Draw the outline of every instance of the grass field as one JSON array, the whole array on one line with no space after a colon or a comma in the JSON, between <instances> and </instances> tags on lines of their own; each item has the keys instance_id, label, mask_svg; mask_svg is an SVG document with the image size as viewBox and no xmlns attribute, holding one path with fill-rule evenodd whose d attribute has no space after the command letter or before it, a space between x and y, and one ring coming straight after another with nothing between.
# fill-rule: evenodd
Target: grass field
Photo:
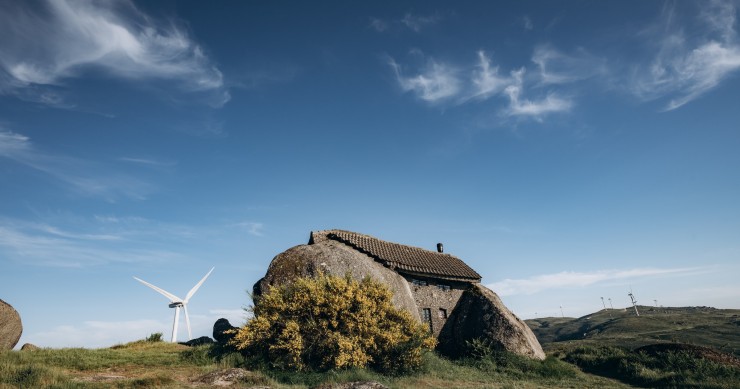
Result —
<instances>
[{"instance_id":1,"label":"grass field","mask_svg":"<svg viewBox=\"0 0 740 389\"><path fill-rule=\"evenodd\" d=\"M212 350L208 345L194 348L162 342L139 341L104 349L44 349L33 351L6 351L0 353L0 388L139 388L150 387L165 388L216 387L212 385L199 379L209 373L225 370L240 365L243 360L238 354L227 354L214 358ZM534 361L511 355L498 354L475 361L451 361L430 353L425 356L424 366L418 373L400 377L386 376L360 369L322 373L295 373L272 371L260 371L249 374L232 387L310 388L320 384L359 381L376 381L393 388L530 388L628 387L615 380L585 373L573 365L552 357L544 361Z\"/></svg>"},{"instance_id":2,"label":"grass field","mask_svg":"<svg viewBox=\"0 0 740 389\"><path fill-rule=\"evenodd\" d=\"M376 381L392 388L610 388L645 387L740 388L740 361L737 357L740 349L740 310L719 310L705 307L665 308L638 307L642 315L637 318L632 311L604 310L579 318L542 318L527 321L540 340L548 355L546 361L535 361L505 353L483 351L476 360L451 361L428 352L420 372L404 376L387 376L360 369L314 373L284 372L266 369L246 373L231 387L310 388L321 384L357 381ZM223 352L210 346L190 347L158 341L159 337L151 338L103 349L43 349L32 351L0 351L0 388L167 388L218 387L206 378L245 365L241 354Z\"/></svg>"}]
</instances>

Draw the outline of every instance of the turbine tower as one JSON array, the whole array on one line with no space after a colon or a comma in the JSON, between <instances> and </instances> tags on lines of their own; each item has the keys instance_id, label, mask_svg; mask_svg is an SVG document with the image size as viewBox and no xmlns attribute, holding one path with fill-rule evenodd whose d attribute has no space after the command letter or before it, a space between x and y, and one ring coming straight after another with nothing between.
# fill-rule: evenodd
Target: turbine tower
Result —
<instances>
[{"instance_id":1,"label":"turbine tower","mask_svg":"<svg viewBox=\"0 0 740 389\"><path fill-rule=\"evenodd\" d=\"M169 307L175 309L171 342L175 343L177 339L178 326L180 311L181 307L184 311L189 340L192 339L191 329L187 307L187 304L192 297L215 268L214 267L189 291L184 300L162 289L136 277L133 278L168 298L170 301Z\"/></svg>"},{"instance_id":2,"label":"turbine tower","mask_svg":"<svg viewBox=\"0 0 740 389\"><path fill-rule=\"evenodd\" d=\"M630 298L636 314L636 316L640 316L639 313L637 306L637 302L632 292L631 287L629 292L628 295Z\"/></svg>"}]
</instances>

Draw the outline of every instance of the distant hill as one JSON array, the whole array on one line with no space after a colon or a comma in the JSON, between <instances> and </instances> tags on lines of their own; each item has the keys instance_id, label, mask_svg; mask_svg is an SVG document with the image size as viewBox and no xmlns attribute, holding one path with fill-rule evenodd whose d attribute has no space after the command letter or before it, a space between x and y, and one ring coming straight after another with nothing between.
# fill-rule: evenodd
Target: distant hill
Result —
<instances>
[{"instance_id":1,"label":"distant hill","mask_svg":"<svg viewBox=\"0 0 740 389\"><path fill-rule=\"evenodd\" d=\"M675 342L710 347L740 357L740 309L717 309L709 307L663 307L637 306L641 316L636 316L633 309L606 309L578 318L568 318L550 317L525 320L535 334L545 350L550 351L576 345L611 345L628 347L632 349L650 344Z\"/></svg>"}]
</instances>

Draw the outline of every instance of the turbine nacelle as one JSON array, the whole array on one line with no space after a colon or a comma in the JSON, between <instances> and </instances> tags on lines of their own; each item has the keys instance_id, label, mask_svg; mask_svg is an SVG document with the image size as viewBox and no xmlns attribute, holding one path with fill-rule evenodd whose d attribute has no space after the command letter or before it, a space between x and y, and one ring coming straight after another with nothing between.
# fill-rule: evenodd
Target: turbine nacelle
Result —
<instances>
[{"instance_id":1,"label":"turbine nacelle","mask_svg":"<svg viewBox=\"0 0 740 389\"><path fill-rule=\"evenodd\" d=\"M192 339L191 329L187 307L187 304L192 297L208 277L215 268L212 268L186 295L185 299L182 299L162 289L136 277L133 278L150 288L161 294L170 300L169 308L175 308L175 314L173 324L172 336L171 341L176 343L178 327L180 308L184 310L189 339Z\"/></svg>"}]
</instances>

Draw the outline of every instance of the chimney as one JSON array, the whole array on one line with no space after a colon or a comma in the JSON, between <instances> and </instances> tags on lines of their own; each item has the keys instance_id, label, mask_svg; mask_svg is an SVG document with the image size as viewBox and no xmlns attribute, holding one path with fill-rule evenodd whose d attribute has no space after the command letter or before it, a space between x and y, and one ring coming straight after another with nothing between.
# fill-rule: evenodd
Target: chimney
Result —
<instances>
[{"instance_id":1,"label":"chimney","mask_svg":"<svg viewBox=\"0 0 740 389\"><path fill-rule=\"evenodd\" d=\"M439 253L443 253L444 251L443 244L441 243L437 243L437 250Z\"/></svg>"}]
</instances>

